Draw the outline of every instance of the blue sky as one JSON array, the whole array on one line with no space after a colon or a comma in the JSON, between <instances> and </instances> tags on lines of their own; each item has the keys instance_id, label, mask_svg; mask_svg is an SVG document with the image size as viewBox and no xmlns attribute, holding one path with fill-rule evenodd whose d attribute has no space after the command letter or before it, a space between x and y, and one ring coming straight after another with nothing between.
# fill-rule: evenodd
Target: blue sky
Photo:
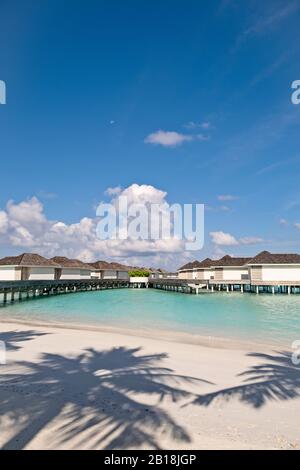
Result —
<instances>
[{"instance_id":1,"label":"blue sky","mask_svg":"<svg viewBox=\"0 0 300 470\"><path fill-rule=\"evenodd\" d=\"M165 191L169 203L206 203L206 240L204 250L197 257L222 254L253 254L265 248L275 252L300 251L300 195L299 180L300 156L299 141L300 107L291 103L291 83L300 77L300 47L299 36L300 2L296 0L247 1L213 0L209 2L168 0L158 2L127 0L93 1L25 0L2 0L0 6L0 77L7 85L7 105L0 105L1 171L0 210L3 218L12 216L11 229L20 224L19 235L23 235L19 214L22 208L31 211L30 201L35 197L40 205L33 204L39 215L34 221L60 221L68 226L95 215L95 205L102 199L108 187L127 188L133 184L146 185ZM1 240L0 255L42 248L18 237L9 237L6 220L6 231ZM182 255L182 260L196 257L191 253ZM114 253L102 252L99 257L112 257ZM155 262L165 261L162 254ZM175 266L169 255L167 262ZM57 250L66 248L57 244Z\"/></svg>"}]
</instances>

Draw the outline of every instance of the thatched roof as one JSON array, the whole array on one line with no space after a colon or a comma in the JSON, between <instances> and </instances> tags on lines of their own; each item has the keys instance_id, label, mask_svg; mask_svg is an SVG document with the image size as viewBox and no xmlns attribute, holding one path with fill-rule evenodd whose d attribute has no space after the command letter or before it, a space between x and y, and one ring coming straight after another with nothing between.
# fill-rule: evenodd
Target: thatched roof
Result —
<instances>
[{"instance_id":1,"label":"thatched roof","mask_svg":"<svg viewBox=\"0 0 300 470\"><path fill-rule=\"evenodd\" d=\"M113 269L121 271L128 271L132 269L131 267L118 263L114 262L112 262L110 263L111 269Z\"/></svg>"},{"instance_id":2,"label":"thatched roof","mask_svg":"<svg viewBox=\"0 0 300 470\"><path fill-rule=\"evenodd\" d=\"M211 260L213 259L207 258L202 261L198 263L197 268L201 269L202 267L202 269L207 268L209 268L214 265L215 261Z\"/></svg>"},{"instance_id":3,"label":"thatched roof","mask_svg":"<svg viewBox=\"0 0 300 470\"><path fill-rule=\"evenodd\" d=\"M200 263L199 261L195 260L192 262L190 262L184 265L178 269L178 271L185 270L191 270L195 268L199 267Z\"/></svg>"},{"instance_id":4,"label":"thatched roof","mask_svg":"<svg viewBox=\"0 0 300 470\"><path fill-rule=\"evenodd\" d=\"M28 267L32 266L51 267L60 267L54 260L50 260L39 255L34 253L24 253L18 256L6 257L0 260L0 266L19 266Z\"/></svg>"},{"instance_id":5,"label":"thatched roof","mask_svg":"<svg viewBox=\"0 0 300 470\"><path fill-rule=\"evenodd\" d=\"M267 251L263 251L251 259L249 260L248 264L250 265L273 264L300 264L300 255L298 254L274 254Z\"/></svg>"},{"instance_id":6,"label":"thatched roof","mask_svg":"<svg viewBox=\"0 0 300 470\"><path fill-rule=\"evenodd\" d=\"M232 257L227 255L222 258L218 260L214 260L207 258L200 262L196 260L192 262L188 263L179 269L178 271L182 271L196 269L203 269L212 267L216 266L223 267L240 267L246 265L251 258L247 258L243 257L244 258Z\"/></svg>"},{"instance_id":7,"label":"thatched roof","mask_svg":"<svg viewBox=\"0 0 300 470\"><path fill-rule=\"evenodd\" d=\"M91 266L97 270L103 270L110 269L110 263L105 261L99 260L100 261L90 263Z\"/></svg>"},{"instance_id":8,"label":"thatched roof","mask_svg":"<svg viewBox=\"0 0 300 470\"><path fill-rule=\"evenodd\" d=\"M94 269L99 270L109 270L124 271L128 271L132 269L131 267L118 263L114 262L110 262L99 260L99 261L91 263L90 264Z\"/></svg>"},{"instance_id":9,"label":"thatched roof","mask_svg":"<svg viewBox=\"0 0 300 470\"><path fill-rule=\"evenodd\" d=\"M232 257L228 255L227 255L220 259L221 260L214 261L214 266L223 267L242 267L248 264L248 262L252 259L248 257Z\"/></svg>"},{"instance_id":10,"label":"thatched roof","mask_svg":"<svg viewBox=\"0 0 300 470\"><path fill-rule=\"evenodd\" d=\"M89 270L93 270L93 266L92 266L77 259L70 259L66 257L57 256L50 259L55 263L57 263L60 267L65 268L77 268Z\"/></svg>"}]
</instances>

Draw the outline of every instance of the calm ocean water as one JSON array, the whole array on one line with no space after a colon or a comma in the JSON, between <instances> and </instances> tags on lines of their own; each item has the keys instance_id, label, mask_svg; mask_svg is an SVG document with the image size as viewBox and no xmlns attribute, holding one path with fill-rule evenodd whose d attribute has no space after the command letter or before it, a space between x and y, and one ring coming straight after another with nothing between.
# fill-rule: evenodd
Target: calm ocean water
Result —
<instances>
[{"instance_id":1,"label":"calm ocean water","mask_svg":"<svg viewBox=\"0 0 300 470\"><path fill-rule=\"evenodd\" d=\"M52 322L63 322L67 324L83 324L101 326L117 326L135 329L146 328L215 336L225 338L267 343L280 343L289 346L293 340L300 340L300 295L263 295L232 293L221 293L193 295L188 295L159 291L152 289L119 289L57 296L14 304L0 309L0 318L12 320L16 319L21 320Z\"/></svg>"}]
</instances>

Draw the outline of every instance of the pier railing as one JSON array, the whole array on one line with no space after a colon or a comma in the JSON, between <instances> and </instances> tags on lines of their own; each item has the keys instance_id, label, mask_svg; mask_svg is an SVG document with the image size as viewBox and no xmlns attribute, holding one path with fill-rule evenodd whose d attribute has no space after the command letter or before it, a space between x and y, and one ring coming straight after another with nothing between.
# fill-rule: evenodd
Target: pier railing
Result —
<instances>
[{"instance_id":1,"label":"pier railing","mask_svg":"<svg viewBox=\"0 0 300 470\"><path fill-rule=\"evenodd\" d=\"M163 290L198 294L200 291L207 292L221 291L232 292L239 291L243 293L246 292L260 294L260 293L281 294L300 294L300 281L254 281L247 277L247 279L243 277L241 280L226 280L222 279L218 280L212 279L207 280L195 279L173 279L167 278L149 279L149 287Z\"/></svg>"},{"instance_id":2,"label":"pier railing","mask_svg":"<svg viewBox=\"0 0 300 470\"><path fill-rule=\"evenodd\" d=\"M32 298L53 295L66 294L80 292L105 289L122 288L130 287L130 284L128 280L109 279L88 279L84 280L39 280L17 281L0 281L0 303L5 304L9 301L13 302L18 299L19 301Z\"/></svg>"},{"instance_id":3,"label":"pier railing","mask_svg":"<svg viewBox=\"0 0 300 470\"><path fill-rule=\"evenodd\" d=\"M144 287L144 286L132 284L129 280L123 279L85 279L75 280L39 280L17 281L0 281L0 305L5 305L9 302L20 301L40 297L46 297L52 295L66 294L80 292L107 289L137 287ZM227 291L228 292L238 291L242 292L265 293L300 294L300 282L292 282L282 281L278 283L273 282L257 281L251 283L245 280L234 280L230 281L220 280L217 281L213 280L162 278L154 279L149 278L148 283L150 287L163 290L194 294L202 292Z\"/></svg>"}]
</instances>

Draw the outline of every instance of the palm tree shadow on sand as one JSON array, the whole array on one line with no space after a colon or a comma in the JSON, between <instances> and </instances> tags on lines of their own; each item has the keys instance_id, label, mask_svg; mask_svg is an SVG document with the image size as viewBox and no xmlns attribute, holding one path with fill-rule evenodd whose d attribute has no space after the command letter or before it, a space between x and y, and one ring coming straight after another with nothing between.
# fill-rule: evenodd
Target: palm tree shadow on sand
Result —
<instances>
[{"instance_id":1,"label":"palm tree shadow on sand","mask_svg":"<svg viewBox=\"0 0 300 470\"><path fill-rule=\"evenodd\" d=\"M300 366L293 364L292 360L291 353L284 351L279 352L275 350L274 354L251 353L246 355L266 362L251 367L238 375L243 379L243 383L238 386L222 389L215 392L199 396L191 403L203 406L210 406L216 399L228 401L235 398L246 404L258 409L262 407L269 401L277 401L294 399L300 397Z\"/></svg>"},{"instance_id":2,"label":"palm tree shadow on sand","mask_svg":"<svg viewBox=\"0 0 300 470\"><path fill-rule=\"evenodd\" d=\"M0 380L0 388L7 392L1 406L1 414L9 417L15 425L16 433L4 444L3 449L14 449L23 448L43 429L57 418L63 417L56 426L52 446L68 448L75 446L71 439L76 439L76 447L116 449L136 448L143 447L159 449L158 436L162 433L167 433L174 441L189 442L190 438L186 430L174 421L168 413L161 408L159 404L164 398L168 397L175 402L192 396L183 386L194 383L210 383L203 380L174 374L171 369L160 367L160 363L166 358L167 354L141 355L141 348L132 349L120 347L104 351L98 351L94 349L88 349L76 357L67 357L56 354L43 354L39 363L23 362L16 363L25 369L25 373L19 374L10 373L2 374ZM156 405L147 406L136 399L138 394L154 398Z\"/></svg>"},{"instance_id":3,"label":"palm tree shadow on sand","mask_svg":"<svg viewBox=\"0 0 300 470\"><path fill-rule=\"evenodd\" d=\"M20 350L24 342L33 340L38 337L43 336L50 333L38 332L34 330L25 330L19 331L11 330L13 331L0 332L0 340L4 342L7 351L15 351Z\"/></svg>"}]
</instances>

